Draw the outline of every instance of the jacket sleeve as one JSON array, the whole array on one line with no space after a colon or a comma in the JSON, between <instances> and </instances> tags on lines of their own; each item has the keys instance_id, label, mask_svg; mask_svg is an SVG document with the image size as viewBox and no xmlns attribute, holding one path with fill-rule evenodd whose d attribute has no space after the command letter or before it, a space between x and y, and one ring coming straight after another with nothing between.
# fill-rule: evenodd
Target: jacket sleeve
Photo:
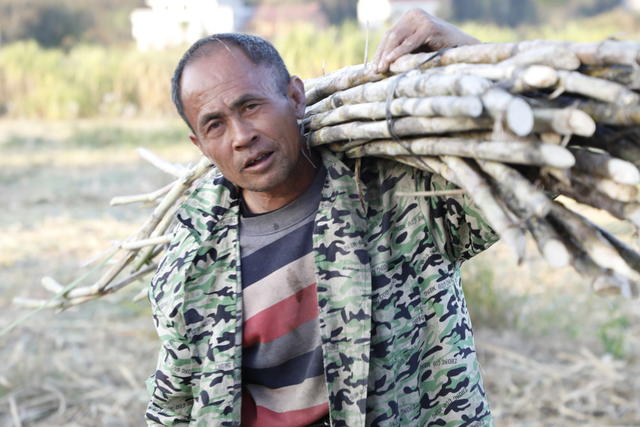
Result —
<instances>
[{"instance_id":1,"label":"jacket sleeve","mask_svg":"<svg viewBox=\"0 0 640 427\"><path fill-rule=\"evenodd\" d=\"M193 402L193 375L192 349L187 333L183 309L183 292L189 251L185 248L190 242L184 231L178 230L151 282L149 296L154 322L161 345L156 370L147 380L147 387L150 398L145 417L149 425L163 425L172 426L189 424Z\"/></svg>"},{"instance_id":2,"label":"jacket sleeve","mask_svg":"<svg viewBox=\"0 0 640 427\"><path fill-rule=\"evenodd\" d=\"M156 371L147 381L147 386L150 396L150 401L147 408L146 417L147 423L154 426L161 425L168 426L185 425L189 424L191 409L193 404L192 385L192 363L190 347L185 336L179 332L181 328L176 326L176 321L168 318L157 306L153 306L153 317L162 346L159 355Z\"/></svg>"},{"instance_id":3,"label":"jacket sleeve","mask_svg":"<svg viewBox=\"0 0 640 427\"><path fill-rule=\"evenodd\" d=\"M486 249L500 238L488 223L479 209L468 194L464 193L460 195L450 195L439 197L422 198L422 208L429 223L435 242L443 253L453 262L461 262L470 258ZM424 173L416 171L424 176L416 181L422 184L424 191L438 191L458 188L439 175Z\"/></svg>"}]
</instances>

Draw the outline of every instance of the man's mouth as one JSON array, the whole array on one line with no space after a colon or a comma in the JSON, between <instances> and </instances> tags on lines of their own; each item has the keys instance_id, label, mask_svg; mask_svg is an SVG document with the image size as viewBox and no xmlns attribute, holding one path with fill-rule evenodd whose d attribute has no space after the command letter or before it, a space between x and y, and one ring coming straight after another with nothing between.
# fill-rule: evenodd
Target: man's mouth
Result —
<instances>
[{"instance_id":1,"label":"man's mouth","mask_svg":"<svg viewBox=\"0 0 640 427\"><path fill-rule=\"evenodd\" d=\"M244 167L245 169L257 166L259 165L266 160L272 155L272 152L267 152L261 154L254 158L253 158L246 162Z\"/></svg>"}]
</instances>

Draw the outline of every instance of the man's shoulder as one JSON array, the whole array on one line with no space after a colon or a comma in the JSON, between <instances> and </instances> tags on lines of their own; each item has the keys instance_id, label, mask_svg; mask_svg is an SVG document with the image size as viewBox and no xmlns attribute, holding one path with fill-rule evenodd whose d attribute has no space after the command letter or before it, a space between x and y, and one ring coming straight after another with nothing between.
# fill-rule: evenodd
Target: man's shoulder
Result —
<instances>
[{"instance_id":1,"label":"man's shoulder","mask_svg":"<svg viewBox=\"0 0 640 427\"><path fill-rule=\"evenodd\" d=\"M324 149L322 152L324 165L330 171L329 178L336 179L348 177L355 178L355 176L365 184L371 184L391 179L394 180L410 180L408 181L423 180L427 178L432 174L404 164L394 160L375 157L364 157L360 159L361 163L360 168L356 164L356 159L350 159L343 154Z\"/></svg>"},{"instance_id":2,"label":"man's shoulder","mask_svg":"<svg viewBox=\"0 0 640 427\"><path fill-rule=\"evenodd\" d=\"M224 218L228 217L232 206L237 203L236 189L228 180L224 179L215 167L195 184L192 190L175 214L176 224L174 228L171 241L168 245L151 282L150 295L153 304L160 307L173 306L182 299L184 291L184 283L187 279L191 265L196 262L203 247L219 230Z\"/></svg>"}]
</instances>

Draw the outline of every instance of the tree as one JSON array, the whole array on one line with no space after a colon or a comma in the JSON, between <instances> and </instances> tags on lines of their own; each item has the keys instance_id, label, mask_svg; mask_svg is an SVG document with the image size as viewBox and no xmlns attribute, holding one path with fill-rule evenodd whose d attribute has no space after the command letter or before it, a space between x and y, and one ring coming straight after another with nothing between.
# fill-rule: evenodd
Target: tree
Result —
<instances>
[{"instance_id":1,"label":"tree","mask_svg":"<svg viewBox=\"0 0 640 427\"><path fill-rule=\"evenodd\" d=\"M38 8L35 18L27 22L23 27L24 35L31 36L43 47L69 47L76 43L82 36L88 28L92 27L93 19L86 11L80 10L75 10L63 5L59 6L52 4L45 4Z\"/></svg>"},{"instance_id":2,"label":"tree","mask_svg":"<svg viewBox=\"0 0 640 427\"><path fill-rule=\"evenodd\" d=\"M326 14L331 24L339 25L345 21L356 19L357 13L357 0L320 0L321 7Z\"/></svg>"},{"instance_id":3,"label":"tree","mask_svg":"<svg viewBox=\"0 0 640 427\"><path fill-rule=\"evenodd\" d=\"M8 42L25 39L35 39L41 45L47 47L69 47L79 41L85 41L106 44L131 40L129 14L134 8L144 5L144 0L93 0L89 2L85 0L0 0L0 36L3 42Z\"/></svg>"}]
</instances>

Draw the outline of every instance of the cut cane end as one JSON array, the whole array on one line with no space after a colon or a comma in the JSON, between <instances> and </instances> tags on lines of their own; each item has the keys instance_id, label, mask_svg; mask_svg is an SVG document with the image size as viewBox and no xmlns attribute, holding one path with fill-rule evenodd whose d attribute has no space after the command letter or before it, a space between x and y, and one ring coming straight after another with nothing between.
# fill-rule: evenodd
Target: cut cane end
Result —
<instances>
[{"instance_id":1,"label":"cut cane end","mask_svg":"<svg viewBox=\"0 0 640 427\"><path fill-rule=\"evenodd\" d=\"M524 82L528 85L537 88L548 88L555 85L558 80L558 75L555 69L548 66L538 65L533 65L526 69L523 75Z\"/></svg>"},{"instance_id":2,"label":"cut cane end","mask_svg":"<svg viewBox=\"0 0 640 427\"><path fill-rule=\"evenodd\" d=\"M544 246L542 255L550 266L556 268L560 268L568 265L570 261L571 257L569 252L564 244L558 240L552 239L547 242Z\"/></svg>"},{"instance_id":3,"label":"cut cane end","mask_svg":"<svg viewBox=\"0 0 640 427\"><path fill-rule=\"evenodd\" d=\"M516 135L521 136L529 135L533 129L534 123L534 115L530 106L523 100L519 98L515 98L509 102L506 119L509 127Z\"/></svg>"},{"instance_id":4,"label":"cut cane end","mask_svg":"<svg viewBox=\"0 0 640 427\"><path fill-rule=\"evenodd\" d=\"M612 179L617 182L622 184L635 185L640 183L640 172L637 167L630 163L626 161L618 159L610 159L608 170L611 175Z\"/></svg>"},{"instance_id":5,"label":"cut cane end","mask_svg":"<svg viewBox=\"0 0 640 427\"><path fill-rule=\"evenodd\" d=\"M578 110L572 110L569 120L569 125L573 133L576 135L588 137L592 136L595 132L596 128L596 124L592 117L586 113L582 111Z\"/></svg>"},{"instance_id":6,"label":"cut cane end","mask_svg":"<svg viewBox=\"0 0 640 427\"><path fill-rule=\"evenodd\" d=\"M541 153L550 166L565 169L574 166L575 162L575 158L571 152L561 146L548 144L543 144L540 148Z\"/></svg>"}]
</instances>

